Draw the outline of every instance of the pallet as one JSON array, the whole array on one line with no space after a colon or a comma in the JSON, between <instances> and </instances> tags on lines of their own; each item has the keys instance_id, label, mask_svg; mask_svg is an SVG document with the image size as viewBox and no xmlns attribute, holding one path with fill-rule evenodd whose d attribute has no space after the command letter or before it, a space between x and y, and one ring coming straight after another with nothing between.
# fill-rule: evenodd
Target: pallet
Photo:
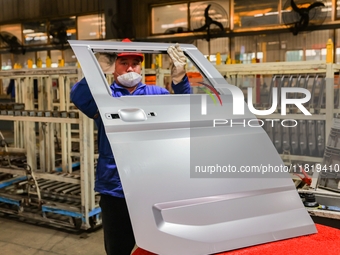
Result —
<instances>
[{"instance_id":1,"label":"pallet","mask_svg":"<svg viewBox=\"0 0 340 255\"><path fill-rule=\"evenodd\" d=\"M61 173L50 174L49 177L54 176L58 178L62 178L67 181L50 180L54 177L48 179L42 178L36 178L36 182L32 182L29 175L14 175L4 172L0 172L0 212L17 216L36 220L51 224L70 228L81 229L88 229L86 222L90 222L90 229L101 225L101 211L99 207L99 193L95 197L96 208L88 212L89 218L85 220L83 209L81 205L81 186L79 180L79 176L75 172L72 176Z\"/></svg>"}]
</instances>

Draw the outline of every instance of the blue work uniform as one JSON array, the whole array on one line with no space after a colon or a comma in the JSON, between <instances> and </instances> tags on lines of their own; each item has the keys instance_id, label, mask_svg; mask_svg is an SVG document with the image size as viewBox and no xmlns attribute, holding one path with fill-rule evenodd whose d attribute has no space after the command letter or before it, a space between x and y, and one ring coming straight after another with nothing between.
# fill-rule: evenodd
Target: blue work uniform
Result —
<instances>
[{"instance_id":1,"label":"blue work uniform","mask_svg":"<svg viewBox=\"0 0 340 255\"><path fill-rule=\"evenodd\" d=\"M90 118L94 119L98 129L98 146L99 156L96 169L95 190L101 194L124 198L124 195L115 160L110 144L106 135L102 120L98 112L98 108L91 93L85 78L84 78L73 86L71 92L71 100L78 108L81 111ZM144 84L140 82L137 86L136 90L132 93L131 93L125 88L119 85L114 82L110 87L112 92L113 97L144 95L152 95L169 94L169 91L158 86ZM190 84L186 75L181 82L175 85L172 82L172 88L176 94L190 94Z\"/></svg>"}]
</instances>

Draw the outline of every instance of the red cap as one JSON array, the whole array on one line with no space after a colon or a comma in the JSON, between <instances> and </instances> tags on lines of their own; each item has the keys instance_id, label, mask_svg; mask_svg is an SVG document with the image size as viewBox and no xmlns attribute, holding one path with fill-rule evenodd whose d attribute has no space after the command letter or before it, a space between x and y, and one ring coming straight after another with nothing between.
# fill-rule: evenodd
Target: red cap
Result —
<instances>
[{"instance_id":1,"label":"red cap","mask_svg":"<svg viewBox=\"0 0 340 255\"><path fill-rule=\"evenodd\" d=\"M119 53L117 56L119 59L119 57L128 56L134 56L139 57L141 58L141 62L143 61L144 57L142 53L134 52L121 52L123 53ZM123 42L131 42L131 40L127 38L126 38L121 41Z\"/></svg>"}]
</instances>

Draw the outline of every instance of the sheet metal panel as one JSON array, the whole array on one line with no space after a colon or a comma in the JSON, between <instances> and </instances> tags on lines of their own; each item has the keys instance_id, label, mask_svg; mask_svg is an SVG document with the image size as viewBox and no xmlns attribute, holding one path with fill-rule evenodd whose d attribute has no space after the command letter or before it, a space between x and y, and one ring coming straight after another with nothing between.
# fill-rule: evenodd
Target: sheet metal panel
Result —
<instances>
[{"instance_id":1,"label":"sheet metal panel","mask_svg":"<svg viewBox=\"0 0 340 255\"><path fill-rule=\"evenodd\" d=\"M316 232L314 224L303 205L288 173L282 172L270 173L256 172L244 174L238 171L243 166L279 166L284 165L268 136L263 129L240 124L232 127L225 125L213 127L212 119L226 119L240 122L257 118L245 108L245 114L241 116L232 114L233 100L229 91L230 86L213 66L204 57L195 46L182 44L181 48L207 79L221 94L223 105L215 106L211 100L207 100L207 115L201 115L202 95L180 95L146 96L112 98L108 93L106 80L93 54L95 50L120 51L161 52L165 53L170 44L156 43L136 43L69 41L81 65L99 109L112 148L116 159L126 198L137 245L142 248L158 254L209 254ZM110 114L119 114L119 111L126 111L136 109L144 112L147 118L125 121L121 119L106 118ZM237 171L233 173L222 172L213 176L209 173L196 173L197 166L234 166ZM149 116L152 111L156 116ZM252 209L246 210L250 204Z\"/></svg>"}]
</instances>

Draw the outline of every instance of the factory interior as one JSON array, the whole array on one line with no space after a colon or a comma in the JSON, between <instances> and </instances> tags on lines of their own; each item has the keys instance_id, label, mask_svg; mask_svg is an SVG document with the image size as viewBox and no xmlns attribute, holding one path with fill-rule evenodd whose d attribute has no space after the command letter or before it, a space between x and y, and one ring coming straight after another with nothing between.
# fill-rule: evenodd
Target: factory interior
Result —
<instances>
[{"instance_id":1,"label":"factory interior","mask_svg":"<svg viewBox=\"0 0 340 255\"><path fill-rule=\"evenodd\" d=\"M50 255L82 254L87 255L109 254L104 245L101 199L97 186L97 167L100 163L100 133L104 128L96 125L98 116L103 119L106 135L116 159L126 198L136 242L132 255L177 254L203 254L247 255L264 254L340 254L340 1L334 0L174 0L0 0L0 246L1 254ZM115 112L118 108L103 96L116 82L116 73L105 72L99 60L100 55L118 57L125 52L141 56L141 84L157 85L171 94L163 99L152 98L134 102L134 98L114 101L130 109ZM185 75L190 85L190 101L179 96L173 82L173 60L168 47L179 44L185 55ZM85 77L88 81L90 90L98 106L90 119L70 97L74 87ZM198 95L206 105L195 113ZM233 168L244 167L242 175L234 175ZM239 93L242 102L237 108L234 93ZM142 124L138 110L143 107L146 112ZM215 165L209 174L203 164ZM280 170L269 173L275 164L281 165ZM244 119L235 113L243 108ZM213 120L213 126L207 126L209 115ZM164 110L169 116L162 120ZM221 164L230 166L222 170Z\"/></svg>"}]
</instances>

